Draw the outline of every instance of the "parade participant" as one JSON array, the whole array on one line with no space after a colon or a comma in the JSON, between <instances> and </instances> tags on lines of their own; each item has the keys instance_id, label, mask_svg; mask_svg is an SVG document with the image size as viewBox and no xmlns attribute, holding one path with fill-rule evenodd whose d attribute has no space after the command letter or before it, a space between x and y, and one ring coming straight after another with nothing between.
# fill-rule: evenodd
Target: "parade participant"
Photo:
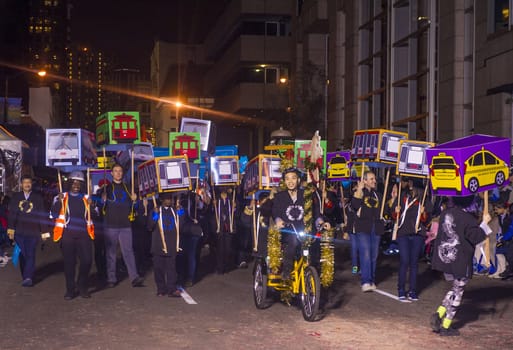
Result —
<instances>
[{"instance_id":1,"label":"parade participant","mask_svg":"<svg viewBox=\"0 0 513 350\"><path fill-rule=\"evenodd\" d=\"M47 232L48 224L46 218L42 196L32 191L32 177L24 174L21 178L21 185L22 191L14 193L9 203L8 218L8 228L7 232L11 240L13 238L21 251L20 258L20 265L23 281L21 286L28 287L33 286L33 281L35 269L36 247L39 241L47 239L51 235Z\"/></svg>"},{"instance_id":2,"label":"parade participant","mask_svg":"<svg viewBox=\"0 0 513 350\"><path fill-rule=\"evenodd\" d=\"M64 300L71 300L77 295L77 285L79 295L83 298L91 298L88 289L88 278L92 263L92 240L94 240L94 227L92 223L92 217L91 208L92 200L82 192L85 181L82 171L75 171L70 174L69 179L71 181L69 192L60 193L55 199L51 209L52 217L56 218L53 234L53 238L55 242L61 242L61 246L64 263L64 269L66 284L66 292L64 296ZM78 280L75 282L77 257L79 261Z\"/></svg>"},{"instance_id":3,"label":"parade participant","mask_svg":"<svg viewBox=\"0 0 513 350\"><path fill-rule=\"evenodd\" d=\"M134 193L129 193L127 186L122 180L124 171L120 164L114 164L111 169L112 183L105 188L105 192L102 193L102 198L104 221L104 230L106 247L107 269L107 287L112 288L117 284L116 269L117 246L120 245L123 258L133 287L139 287L143 285L144 279L140 277L137 271L133 249L131 216L133 207L138 195Z\"/></svg>"},{"instance_id":4,"label":"parade participant","mask_svg":"<svg viewBox=\"0 0 513 350\"><path fill-rule=\"evenodd\" d=\"M179 281L184 283L185 287L191 287L195 281L196 269L198 258L198 244L203 234L202 228L198 220L197 205L201 200L198 195L193 192L190 192L186 194L182 194L179 205L183 208L183 216L180 221L181 223L181 236L180 241L183 248L182 254L179 255L178 260Z\"/></svg>"},{"instance_id":5,"label":"parade participant","mask_svg":"<svg viewBox=\"0 0 513 350\"><path fill-rule=\"evenodd\" d=\"M151 235L147 228L148 215L153 211L153 203L146 198L139 198L135 207L135 219L132 223L133 244L134 254L137 270L139 275L142 277L151 265L150 254L151 246Z\"/></svg>"},{"instance_id":6,"label":"parade participant","mask_svg":"<svg viewBox=\"0 0 513 350\"><path fill-rule=\"evenodd\" d=\"M398 218L397 242L399 247L400 262L398 280L398 295L399 301L406 301L408 299L414 301L418 301L417 288L418 260L421 255L426 234L425 225L429 219L428 212L422 204L423 196L423 188L416 183L413 187L405 187L401 193L401 199L399 202L397 196L397 191L392 191L393 205L396 209L392 215L394 219ZM409 269L409 290L407 293L405 288L406 282L406 277Z\"/></svg>"},{"instance_id":7,"label":"parade participant","mask_svg":"<svg viewBox=\"0 0 513 350\"><path fill-rule=\"evenodd\" d=\"M220 195L216 202L215 208L216 212L217 230L217 239L216 250L217 266L216 270L217 274L222 274L226 273L231 269L233 264L232 257L232 234L234 233L233 220L233 204L228 196L228 192L226 188L221 188Z\"/></svg>"},{"instance_id":8,"label":"parade participant","mask_svg":"<svg viewBox=\"0 0 513 350\"><path fill-rule=\"evenodd\" d=\"M376 175L371 171L365 171L362 180L358 181L357 187L351 202L355 215L354 227L356 234L356 238L359 250L358 252L360 261L361 279L361 287L363 292L367 292L376 289L375 278L376 263L379 250L380 239L384 232L384 224L380 214L380 210L382 199L382 195L376 191Z\"/></svg>"},{"instance_id":9,"label":"parade participant","mask_svg":"<svg viewBox=\"0 0 513 350\"><path fill-rule=\"evenodd\" d=\"M301 179L299 170L295 168L288 168L283 173L283 179L286 187L285 191L278 192L273 199L272 215L275 221L276 227L281 230L290 224L296 232L303 232L305 228L304 218L305 214L304 206L305 202L304 193L304 189L298 187ZM282 232L282 240L285 244L283 259L282 278L286 281L290 279L290 275L293 269L293 262L299 242L294 232ZM315 205L313 205L313 211L312 216L314 220L316 228L320 227L325 223L320 216L320 207L317 200Z\"/></svg>"},{"instance_id":10,"label":"parade participant","mask_svg":"<svg viewBox=\"0 0 513 350\"><path fill-rule=\"evenodd\" d=\"M453 197L454 207L446 209L441 213L438 233L435 241L432 262L432 269L443 272L446 280L452 282L452 288L448 292L437 310L432 316L430 321L433 331L438 332L442 336L459 336L459 331L451 327L457 308L461 302L465 286L472 276L473 268L473 259L475 245L483 241L492 232L488 224L491 219L489 212L484 212L482 221L479 226L476 219L467 209L472 203L474 195L463 197Z\"/></svg>"},{"instance_id":11,"label":"parade participant","mask_svg":"<svg viewBox=\"0 0 513 350\"><path fill-rule=\"evenodd\" d=\"M161 193L159 197L161 201L161 206L156 206L153 210L153 215L148 217L148 230L152 231L152 237L151 252L153 256L153 261L154 277L157 288L157 296L181 297L181 295L176 286L177 277L176 268L177 246L178 233L177 228L179 225L179 217L183 215L183 208L172 208L172 197L170 193Z\"/></svg>"},{"instance_id":12,"label":"parade participant","mask_svg":"<svg viewBox=\"0 0 513 350\"><path fill-rule=\"evenodd\" d=\"M242 207L244 208L240 216L240 225L237 234L236 238L237 242L238 253L237 260L238 258L237 264L239 268L247 268L248 266L249 259L253 244L253 210L255 210L256 202L255 198L254 199L246 200L247 204Z\"/></svg>"}]
</instances>

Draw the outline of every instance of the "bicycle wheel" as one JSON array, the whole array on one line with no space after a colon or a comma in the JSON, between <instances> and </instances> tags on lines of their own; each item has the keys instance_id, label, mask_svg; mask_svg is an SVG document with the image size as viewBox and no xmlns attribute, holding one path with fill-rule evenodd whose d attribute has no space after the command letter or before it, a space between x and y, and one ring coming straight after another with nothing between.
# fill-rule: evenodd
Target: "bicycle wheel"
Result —
<instances>
[{"instance_id":1,"label":"bicycle wheel","mask_svg":"<svg viewBox=\"0 0 513 350\"><path fill-rule=\"evenodd\" d=\"M320 299L320 279L316 269L312 266L308 266L304 271L304 289L305 293L301 293L301 299L302 313L305 320L310 322L314 321L317 315L319 309Z\"/></svg>"},{"instance_id":2,"label":"bicycle wheel","mask_svg":"<svg viewBox=\"0 0 513 350\"><path fill-rule=\"evenodd\" d=\"M265 263L260 259L256 259L253 275L254 276L253 293L255 305L258 309L266 309L269 305L267 294L267 281L266 268Z\"/></svg>"}]
</instances>

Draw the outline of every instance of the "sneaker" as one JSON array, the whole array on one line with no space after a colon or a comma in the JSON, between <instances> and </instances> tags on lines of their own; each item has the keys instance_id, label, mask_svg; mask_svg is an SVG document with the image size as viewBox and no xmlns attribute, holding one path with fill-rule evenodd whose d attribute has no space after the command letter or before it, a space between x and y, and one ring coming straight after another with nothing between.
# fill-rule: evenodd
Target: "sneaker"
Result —
<instances>
[{"instance_id":1,"label":"sneaker","mask_svg":"<svg viewBox=\"0 0 513 350\"><path fill-rule=\"evenodd\" d=\"M369 283L365 283L361 286L362 292L369 292L374 290L375 289L375 285L373 289L373 285Z\"/></svg>"},{"instance_id":2,"label":"sneaker","mask_svg":"<svg viewBox=\"0 0 513 350\"><path fill-rule=\"evenodd\" d=\"M72 300L75 296L74 293L66 292L65 296L64 294L64 298L67 302L68 301Z\"/></svg>"},{"instance_id":3,"label":"sneaker","mask_svg":"<svg viewBox=\"0 0 513 350\"><path fill-rule=\"evenodd\" d=\"M358 274L358 266L353 266L352 269L352 274Z\"/></svg>"},{"instance_id":4,"label":"sneaker","mask_svg":"<svg viewBox=\"0 0 513 350\"><path fill-rule=\"evenodd\" d=\"M142 287L144 282L144 280L143 278L138 276L139 277L136 277L133 281L132 279L131 285L132 283L132 287Z\"/></svg>"},{"instance_id":5,"label":"sneaker","mask_svg":"<svg viewBox=\"0 0 513 350\"><path fill-rule=\"evenodd\" d=\"M439 315L438 312L436 312L432 314L430 320L430 324L433 331L434 332L439 333L441 328L442 319Z\"/></svg>"},{"instance_id":6,"label":"sneaker","mask_svg":"<svg viewBox=\"0 0 513 350\"><path fill-rule=\"evenodd\" d=\"M375 283L371 283L370 286L371 286L371 290L376 290L377 289L377 285L376 287Z\"/></svg>"},{"instance_id":7,"label":"sneaker","mask_svg":"<svg viewBox=\"0 0 513 350\"><path fill-rule=\"evenodd\" d=\"M240 261L239 268L243 269L248 268L248 265L246 261L242 261L241 263Z\"/></svg>"},{"instance_id":8,"label":"sneaker","mask_svg":"<svg viewBox=\"0 0 513 350\"><path fill-rule=\"evenodd\" d=\"M23 280L22 285L24 287L31 287L33 286L33 282L32 279L28 278L27 278Z\"/></svg>"},{"instance_id":9,"label":"sneaker","mask_svg":"<svg viewBox=\"0 0 513 350\"><path fill-rule=\"evenodd\" d=\"M459 336L460 334L460 332L458 330L451 327L447 328L441 327L439 332L440 336Z\"/></svg>"},{"instance_id":10,"label":"sneaker","mask_svg":"<svg viewBox=\"0 0 513 350\"><path fill-rule=\"evenodd\" d=\"M406 302L407 301L406 294L403 290L399 290L398 293L398 300L402 302Z\"/></svg>"},{"instance_id":11,"label":"sneaker","mask_svg":"<svg viewBox=\"0 0 513 350\"><path fill-rule=\"evenodd\" d=\"M412 301L417 301L419 300L418 296L415 291L410 291L408 294L408 299Z\"/></svg>"},{"instance_id":12,"label":"sneaker","mask_svg":"<svg viewBox=\"0 0 513 350\"><path fill-rule=\"evenodd\" d=\"M179 290L175 290L175 291L168 294L168 297L179 298L181 297L181 294Z\"/></svg>"}]
</instances>

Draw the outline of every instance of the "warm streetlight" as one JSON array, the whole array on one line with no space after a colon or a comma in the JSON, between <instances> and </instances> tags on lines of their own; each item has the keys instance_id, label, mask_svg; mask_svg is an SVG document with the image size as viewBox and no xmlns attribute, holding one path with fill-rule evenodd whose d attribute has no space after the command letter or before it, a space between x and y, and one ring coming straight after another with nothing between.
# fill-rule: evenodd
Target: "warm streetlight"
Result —
<instances>
[{"instance_id":1,"label":"warm streetlight","mask_svg":"<svg viewBox=\"0 0 513 350\"><path fill-rule=\"evenodd\" d=\"M47 73L46 71L42 70L41 70L37 72L38 76L43 77L45 77Z\"/></svg>"},{"instance_id":2,"label":"warm streetlight","mask_svg":"<svg viewBox=\"0 0 513 350\"><path fill-rule=\"evenodd\" d=\"M283 77L282 77L279 79L280 83L285 84L287 82L287 78Z\"/></svg>"},{"instance_id":3,"label":"warm streetlight","mask_svg":"<svg viewBox=\"0 0 513 350\"><path fill-rule=\"evenodd\" d=\"M176 108L176 112L175 116L177 125L177 131L178 131L180 127L179 122L179 110L181 106L182 108L182 103L179 101L177 101L174 103Z\"/></svg>"}]
</instances>

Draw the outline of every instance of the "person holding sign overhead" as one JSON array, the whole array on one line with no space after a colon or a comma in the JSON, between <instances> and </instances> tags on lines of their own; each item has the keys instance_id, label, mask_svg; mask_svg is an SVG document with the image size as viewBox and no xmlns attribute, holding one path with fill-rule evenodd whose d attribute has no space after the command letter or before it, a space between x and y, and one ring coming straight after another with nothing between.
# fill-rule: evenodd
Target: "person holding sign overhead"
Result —
<instances>
[{"instance_id":1,"label":"person holding sign overhead","mask_svg":"<svg viewBox=\"0 0 513 350\"><path fill-rule=\"evenodd\" d=\"M116 271L117 245L119 243L124 261L133 287L139 287L143 285L144 279L138 275L135 260L133 246L131 216L133 212L134 203L137 199L137 194L129 192L127 186L123 181L124 168L119 164L114 164L111 169L111 173L113 181L110 185L105 187L105 191L102 194L102 199L104 219L104 230L106 247L107 269L107 287L111 288L115 286L117 282Z\"/></svg>"},{"instance_id":2,"label":"person holding sign overhead","mask_svg":"<svg viewBox=\"0 0 513 350\"><path fill-rule=\"evenodd\" d=\"M184 209L177 207L173 209L172 202L172 196L170 192L159 194L161 202L161 206L155 206L153 210L153 215L148 215L148 230L152 232L152 237L151 252L153 256L153 265L155 282L157 287L157 296L165 296L166 294L170 297L180 297L181 295L176 286L177 277L176 264L176 259L179 241L179 232L180 218L184 213Z\"/></svg>"},{"instance_id":3,"label":"person holding sign overhead","mask_svg":"<svg viewBox=\"0 0 513 350\"><path fill-rule=\"evenodd\" d=\"M368 292L376 289L375 280L375 276L376 264L381 236L384 232L384 223L381 217L380 211L382 200L382 195L376 191L377 183L375 174L371 171L364 171L361 181L358 181L356 191L351 201L351 205L355 211L354 228L359 249L359 254L361 274L361 287L363 292Z\"/></svg>"},{"instance_id":4,"label":"person holding sign overhead","mask_svg":"<svg viewBox=\"0 0 513 350\"><path fill-rule=\"evenodd\" d=\"M403 189L400 201L397 197L397 191L392 191L393 205L392 205L395 210L392 214L393 218L398 220L397 241L399 248L400 261L398 281L398 295L399 301L403 301L410 300L414 301L418 300L417 289L418 260L422 252L426 231L423 223L427 223L429 218L427 213L431 210L426 210L422 203L424 190L421 183L413 182L413 187L408 187ZM406 293L405 285L408 269L409 271L409 291Z\"/></svg>"}]
</instances>

